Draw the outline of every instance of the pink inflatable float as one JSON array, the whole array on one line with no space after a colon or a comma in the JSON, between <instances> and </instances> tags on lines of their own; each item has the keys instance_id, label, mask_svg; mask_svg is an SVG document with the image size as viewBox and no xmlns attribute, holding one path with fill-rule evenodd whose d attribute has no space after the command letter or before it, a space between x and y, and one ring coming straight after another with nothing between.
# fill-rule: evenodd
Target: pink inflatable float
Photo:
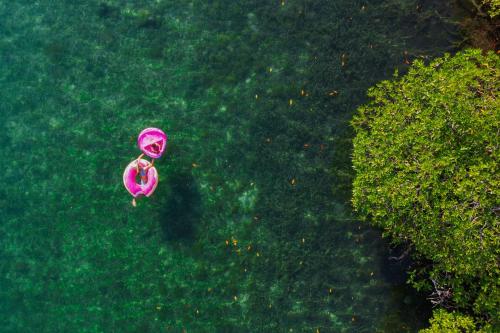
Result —
<instances>
[{"instance_id":1,"label":"pink inflatable float","mask_svg":"<svg viewBox=\"0 0 500 333\"><path fill-rule=\"evenodd\" d=\"M158 175L157 171L154 166L148 167L152 164L150 162L144 159L132 161L126 168L123 175L123 181L126 188L134 198L143 195L149 197L155 190L158 183ZM140 182L138 184L136 179L138 175L137 164L138 162L141 169L147 168L147 181L144 183Z\"/></svg>"},{"instance_id":2,"label":"pink inflatable float","mask_svg":"<svg viewBox=\"0 0 500 333\"><path fill-rule=\"evenodd\" d=\"M148 156L155 159L161 157L166 147L168 139L167 135L161 130L157 128L147 128L142 130L138 137L138 145L141 151Z\"/></svg>"}]
</instances>

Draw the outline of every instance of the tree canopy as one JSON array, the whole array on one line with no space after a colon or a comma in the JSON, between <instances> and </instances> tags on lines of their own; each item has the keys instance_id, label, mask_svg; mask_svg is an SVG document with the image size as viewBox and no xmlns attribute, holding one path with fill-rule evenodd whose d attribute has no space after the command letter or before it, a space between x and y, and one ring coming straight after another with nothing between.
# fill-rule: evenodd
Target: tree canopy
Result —
<instances>
[{"instance_id":1,"label":"tree canopy","mask_svg":"<svg viewBox=\"0 0 500 333\"><path fill-rule=\"evenodd\" d=\"M488 13L491 17L495 17L499 15L500 13L500 0L483 0L483 4L488 7Z\"/></svg>"},{"instance_id":2,"label":"tree canopy","mask_svg":"<svg viewBox=\"0 0 500 333\"><path fill-rule=\"evenodd\" d=\"M446 55L427 64L417 60L404 77L395 74L394 80L382 82L369 90L370 101L359 108L352 122L356 132L354 141L353 164L356 174L353 186L353 205L362 217L383 228L385 234L395 242L415 249L414 254L419 264L409 278L415 287L432 292L430 297L433 302L449 309L458 309L469 313L484 327L498 324L500 303L499 281L500 227L499 221L500 207L498 194L500 173L498 159L500 124L500 102L499 98L500 60L493 52L484 55L478 50L466 50L454 56Z\"/></svg>"}]
</instances>

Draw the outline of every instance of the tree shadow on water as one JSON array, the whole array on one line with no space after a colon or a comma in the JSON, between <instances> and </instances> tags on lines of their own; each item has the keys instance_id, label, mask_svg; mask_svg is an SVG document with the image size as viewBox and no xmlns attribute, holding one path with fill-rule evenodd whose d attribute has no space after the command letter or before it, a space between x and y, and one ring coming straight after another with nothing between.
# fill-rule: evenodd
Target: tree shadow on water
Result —
<instances>
[{"instance_id":1,"label":"tree shadow on water","mask_svg":"<svg viewBox=\"0 0 500 333\"><path fill-rule=\"evenodd\" d=\"M195 223L199 220L200 214L200 196L193 178L191 174L180 172L170 176L168 181L171 187L168 199L160 213L160 223L165 241L192 241L194 238Z\"/></svg>"}]
</instances>

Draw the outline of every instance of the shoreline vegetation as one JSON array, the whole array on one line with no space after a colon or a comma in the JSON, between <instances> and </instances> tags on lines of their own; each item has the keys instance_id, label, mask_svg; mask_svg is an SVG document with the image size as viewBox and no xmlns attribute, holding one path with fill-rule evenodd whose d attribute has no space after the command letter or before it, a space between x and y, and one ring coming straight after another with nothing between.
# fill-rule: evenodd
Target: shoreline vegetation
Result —
<instances>
[{"instance_id":1,"label":"shoreline vegetation","mask_svg":"<svg viewBox=\"0 0 500 333\"><path fill-rule=\"evenodd\" d=\"M464 40L460 43L459 48L469 47L478 48L485 50L493 50L497 52L500 50L500 0L456 0L456 16L459 17L459 25L464 35Z\"/></svg>"},{"instance_id":2,"label":"shoreline vegetation","mask_svg":"<svg viewBox=\"0 0 500 333\"><path fill-rule=\"evenodd\" d=\"M410 253L413 260L408 282L418 290L426 292L435 309L428 328L419 333L456 332L496 332L500 328L499 293L500 270L498 264L500 249L500 234L498 198L499 178L498 158L500 107L498 99L500 74L499 45L500 0L456 0L461 29L465 38L458 46L459 51L452 57L448 54L427 64L417 59L407 73L400 76L396 70L393 80L383 81L368 91L370 101L359 108L352 122L356 135L354 141L353 164L356 174L353 184L353 205L361 218L382 229L384 235L400 248L406 249L400 259Z\"/></svg>"}]
</instances>

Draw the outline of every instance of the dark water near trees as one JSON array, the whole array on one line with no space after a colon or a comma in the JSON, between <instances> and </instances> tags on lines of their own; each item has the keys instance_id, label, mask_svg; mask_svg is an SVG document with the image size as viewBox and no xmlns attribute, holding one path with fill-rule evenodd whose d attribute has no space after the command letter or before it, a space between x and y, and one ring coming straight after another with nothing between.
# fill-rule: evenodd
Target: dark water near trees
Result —
<instances>
[{"instance_id":1,"label":"dark water near trees","mask_svg":"<svg viewBox=\"0 0 500 333\"><path fill-rule=\"evenodd\" d=\"M402 72L415 57L429 58L452 50L453 26L443 23L448 10L429 1L398 0L264 1L170 1L6 1L0 2L0 157L4 164L0 197L0 332L335 332L413 332L426 323L429 309L422 296L416 296L404 285L403 265L388 262L388 245L380 239L380 234L357 222L349 205L352 174L350 162L352 132L348 123L357 106L365 100L366 89L398 68ZM156 162L161 181L153 197L140 200L134 209L120 179L125 166L140 153L135 144L137 134L147 126L161 127L171 136L167 154Z\"/></svg>"}]
</instances>

